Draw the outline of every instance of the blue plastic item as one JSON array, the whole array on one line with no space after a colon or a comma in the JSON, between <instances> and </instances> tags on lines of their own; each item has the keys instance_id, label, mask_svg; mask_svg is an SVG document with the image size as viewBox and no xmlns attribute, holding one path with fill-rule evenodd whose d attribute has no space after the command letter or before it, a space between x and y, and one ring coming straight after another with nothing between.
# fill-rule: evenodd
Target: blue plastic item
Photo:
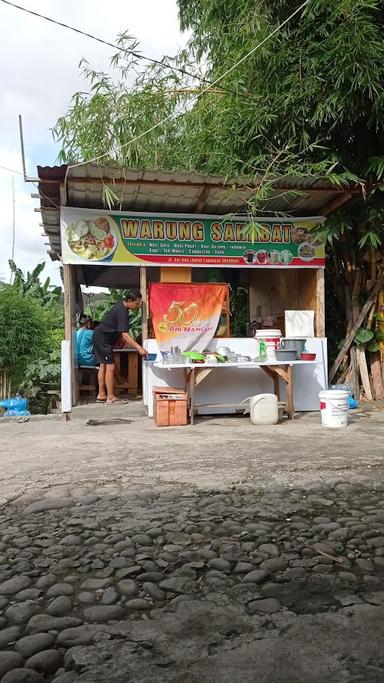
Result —
<instances>
[{"instance_id":1,"label":"blue plastic item","mask_svg":"<svg viewBox=\"0 0 384 683\"><path fill-rule=\"evenodd\" d=\"M157 354L155 353L149 353L144 359L145 361L150 362L154 362L157 358Z\"/></svg>"},{"instance_id":2,"label":"blue plastic item","mask_svg":"<svg viewBox=\"0 0 384 683\"><path fill-rule=\"evenodd\" d=\"M27 399L17 396L11 398L0 401L0 407L5 408L6 411L3 417L28 416L31 414L28 410L28 403Z\"/></svg>"},{"instance_id":3,"label":"blue plastic item","mask_svg":"<svg viewBox=\"0 0 384 683\"><path fill-rule=\"evenodd\" d=\"M334 390L338 390L347 391L348 393L348 408L351 409L355 409L358 407L358 403L353 396L351 386L347 384L334 384L336 385L331 385L331 389Z\"/></svg>"}]
</instances>

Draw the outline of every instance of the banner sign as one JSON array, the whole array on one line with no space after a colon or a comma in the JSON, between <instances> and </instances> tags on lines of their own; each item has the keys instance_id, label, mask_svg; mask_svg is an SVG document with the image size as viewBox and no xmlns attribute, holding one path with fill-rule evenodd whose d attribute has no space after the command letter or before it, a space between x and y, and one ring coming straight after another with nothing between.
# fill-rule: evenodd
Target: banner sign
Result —
<instances>
[{"instance_id":1,"label":"banner sign","mask_svg":"<svg viewBox=\"0 0 384 683\"><path fill-rule=\"evenodd\" d=\"M207 216L167 214L140 214L125 212L110 212L62 207L61 212L62 261L68 264L174 266L276 268L287 267L325 267L325 245L315 228L325 220L321 217L305 218L254 218L251 225L250 220L243 217Z\"/></svg>"},{"instance_id":2,"label":"banner sign","mask_svg":"<svg viewBox=\"0 0 384 683\"><path fill-rule=\"evenodd\" d=\"M208 346L215 334L226 298L227 286L218 284L162 283L154 283L149 286L149 308L156 339L158 343L160 350L169 352L172 346L178 346L181 351L194 351L203 352Z\"/></svg>"}]
</instances>

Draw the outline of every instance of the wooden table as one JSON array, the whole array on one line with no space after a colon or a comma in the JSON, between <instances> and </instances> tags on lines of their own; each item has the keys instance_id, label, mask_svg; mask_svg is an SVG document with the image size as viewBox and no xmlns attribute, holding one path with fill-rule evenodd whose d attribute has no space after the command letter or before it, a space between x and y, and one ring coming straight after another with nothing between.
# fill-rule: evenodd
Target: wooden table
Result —
<instances>
[{"instance_id":1,"label":"wooden table","mask_svg":"<svg viewBox=\"0 0 384 683\"><path fill-rule=\"evenodd\" d=\"M196 406L195 399L195 390L213 370L223 371L227 368L237 368L243 371L260 368L272 379L274 392L280 401L280 382L281 378L286 384L287 400L287 410L289 419L294 420L293 373L293 365L315 365L321 364L321 361L294 361L276 362L271 361L256 363L251 362L243 363L189 364L172 364L154 363L155 367L166 369L184 369L186 376L186 389L188 394L189 408L191 424L194 424L194 418L195 412L198 407L208 407L213 408L238 406L238 403L202 404Z\"/></svg>"},{"instance_id":2,"label":"wooden table","mask_svg":"<svg viewBox=\"0 0 384 683\"><path fill-rule=\"evenodd\" d=\"M127 391L129 395L137 395L138 391L138 366L139 368L138 358L139 354L135 349L127 348L120 349L113 349L114 357L114 361L116 369L116 391L119 393L123 391ZM123 356L127 358L128 364L127 373L122 374L122 365L121 363Z\"/></svg>"}]
</instances>

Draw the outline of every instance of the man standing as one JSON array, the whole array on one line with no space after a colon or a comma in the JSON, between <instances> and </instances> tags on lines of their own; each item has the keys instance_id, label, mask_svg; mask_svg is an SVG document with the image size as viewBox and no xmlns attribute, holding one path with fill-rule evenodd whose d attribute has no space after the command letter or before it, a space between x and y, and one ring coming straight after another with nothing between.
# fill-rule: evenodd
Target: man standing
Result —
<instances>
[{"instance_id":1,"label":"man standing","mask_svg":"<svg viewBox=\"0 0 384 683\"><path fill-rule=\"evenodd\" d=\"M124 298L124 299L114 305L94 331L93 338L93 348L95 356L100 366L98 377L99 391L97 400L109 404L117 403L120 400L115 396L114 389L114 373L115 369L113 353L114 345L121 336L125 346L129 346L137 350L141 356L146 356L147 352L130 336L129 331L130 327L129 310L135 311L141 306L142 298L140 291L136 289L131 289Z\"/></svg>"}]
</instances>

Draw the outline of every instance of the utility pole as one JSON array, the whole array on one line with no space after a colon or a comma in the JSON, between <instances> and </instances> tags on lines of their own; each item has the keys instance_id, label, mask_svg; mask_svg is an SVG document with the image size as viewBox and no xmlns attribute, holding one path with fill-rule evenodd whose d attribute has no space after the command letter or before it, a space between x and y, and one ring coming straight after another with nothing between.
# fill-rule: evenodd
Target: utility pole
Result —
<instances>
[{"instance_id":1,"label":"utility pole","mask_svg":"<svg viewBox=\"0 0 384 683\"><path fill-rule=\"evenodd\" d=\"M12 261L14 261L15 255L15 246L16 232L15 209L15 188L14 177L12 177L12 236L11 257ZM13 275L11 272L10 282L12 285L12 281Z\"/></svg>"}]
</instances>

